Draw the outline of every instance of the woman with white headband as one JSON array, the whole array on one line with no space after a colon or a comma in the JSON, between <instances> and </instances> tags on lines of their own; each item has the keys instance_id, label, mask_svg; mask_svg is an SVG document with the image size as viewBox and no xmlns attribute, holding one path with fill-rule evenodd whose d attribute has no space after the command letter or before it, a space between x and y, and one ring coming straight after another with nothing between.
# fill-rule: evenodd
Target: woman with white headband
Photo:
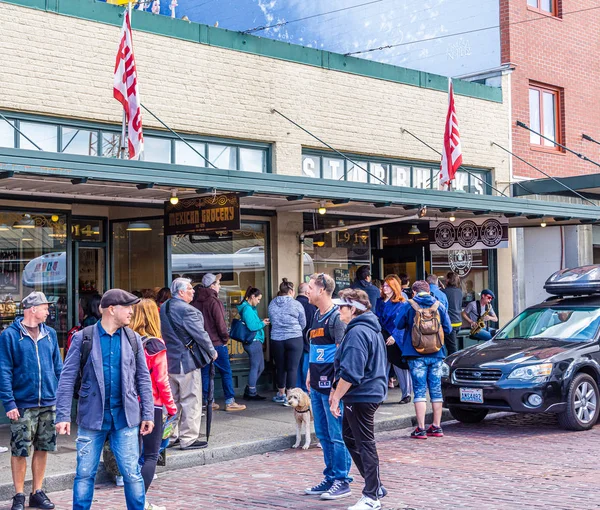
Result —
<instances>
[{"instance_id":1,"label":"woman with white headband","mask_svg":"<svg viewBox=\"0 0 600 510\"><path fill-rule=\"evenodd\" d=\"M347 324L346 332L335 357L335 391L330 397L331 413L338 418L341 414L340 404L343 404L343 438L354 463L365 481L361 499L348 510L376 510L381 508L380 498L384 497L387 493L381 482L379 475L379 462L374 433L374 416L379 406L386 399L388 386L386 369L387 363L386 348L378 319L372 311L368 296L363 290L346 289L339 292L339 299L332 300L340 308L340 319Z\"/></svg>"}]
</instances>

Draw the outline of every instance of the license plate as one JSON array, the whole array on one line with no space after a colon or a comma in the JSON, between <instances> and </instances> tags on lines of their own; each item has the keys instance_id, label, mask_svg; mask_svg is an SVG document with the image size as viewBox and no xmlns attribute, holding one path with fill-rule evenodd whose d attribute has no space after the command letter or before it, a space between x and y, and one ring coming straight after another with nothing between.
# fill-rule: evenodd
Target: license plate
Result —
<instances>
[{"instance_id":1,"label":"license plate","mask_svg":"<svg viewBox=\"0 0 600 510\"><path fill-rule=\"evenodd\" d=\"M483 404L483 390L481 389L464 388L460 388L460 401L467 403L478 403Z\"/></svg>"}]
</instances>

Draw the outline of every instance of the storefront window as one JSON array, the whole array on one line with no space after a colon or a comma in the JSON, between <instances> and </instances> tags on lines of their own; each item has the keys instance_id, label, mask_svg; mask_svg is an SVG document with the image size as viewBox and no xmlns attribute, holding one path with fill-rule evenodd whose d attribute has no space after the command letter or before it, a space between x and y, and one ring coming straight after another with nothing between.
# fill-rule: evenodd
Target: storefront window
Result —
<instances>
[{"instance_id":1,"label":"storefront window","mask_svg":"<svg viewBox=\"0 0 600 510\"><path fill-rule=\"evenodd\" d=\"M67 329L67 301L66 216L62 214L45 214L30 212L0 212L0 328L4 329L23 313L21 302L31 291L43 291L50 302L50 312L46 323L57 331L59 342L64 342Z\"/></svg>"},{"instance_id":2,"label":"storefront window","mask_svg":"<svg viewBox=\"0 0 600 510\"><path fill-rule=\"evenodd\" d=\"M2 119L0 119L0 147L6 147L13 148L15 139L15 131L13 125L14 121L11 121L11 125Z\"/></svg>"},{"instance_id":3,"label":"storefront window","mask_svg":"<svg viewBox=\"0 0 600 510\"><path fill-rule=\"evenodd\" d=\"M265 155L266 155L264 150L244 148L239 148L240 160L240 171L246 171L260 173L264 172L266 167Z\"/></svg>"},{"instance_id":4,"label":"storefront window","mask_svg":"<svg viewBox=\"0 0 600 510\"><path fill-rule=\"evenodd\" d=\"M165 265L163 219L150 219L152 220L140 219L114 222L112 226L113 287L144 294L149 291L157 291L165 285L164 263Z\"/></svg>"},{"instance_id":5,"label":"storefront window","mask_svg":"<svg viewBox=\"0 0 600 510\"><path fill-rule=\"evenodd\" d=\"M350 229L316 234L305 238L304 249L304 259L303 274L306 282L312 273L327 273L336 280L336 293L350 286L355 277L356 270L360 265L370 264L370 233L368 228ZM321 218L317 229L339 226L341 220L330 218ZM315 228L312 222L312 215L305 215L304 222L305 231Z\"/></svg>"},{"instance_id":6,"label":"storefront window","mask_svg":"<svg viewBox=\"0 0 600 510\"><path fill-rule=\"evenodd\" d=\"M453 271L460 275L463 294L463 308L470 302L481 298L480 294L483 289L490 287L489 268L489 264L490 250L447 250L443 251L431 251L433 268L433 272L444 281L447 273Z\"/></svg>"},{"instance_id":7,"label":"storefront window","mask_svg":"<svg viewBox=\"0 0 600 510\"><path fill-rule=\"evenodd\" d=\"M147 135L144 139L144 150L143 157L145 161L161 163L171 163L171 140L155 137L148 137Z\"/></svg>"},{"instance_id":8,"label":"storefront window","mask_svg":"<svg viewBox=\"0 0 600 510\"><path fill-rule=\"evenodd\" d=\"M95 131L71 128L62 128L62 143L61 152L72 154L86 155L91 156L97 156L98 142L98 133Z\"/></svg>"},{"instance_id":9,"label":"storefront window","mask_svg":"<svg viewBox=\"0 0 600 510\"><path fill-rule=\"evenodd\" d=\"M356 164L348 162L347 181L366 183L368 180L366 169L367 169L368 163L363 161L357 161Z\"/></svg>"},{"instance_id":10,"label":"storefront window","mask_svg":"<svg viewBox=\"0 0 600 510\"><path fill-rule=\"evenodd\" d=\"M233 170L237 169L236 148L231 146L208 144L208 158L217 168Z\"/></svg>"},{"instance_id":11,"label":"storefront window","mask_svg":"<svg viewBox=\"0 0 600 510\"><path fill-rule=\"evenodd\" d=\"M53 152L57 152L58 129L56 125L39 123L25 122L21 121L19 125L19 130L44 151ZM22 149L35 150L39 150L22 135L20 135L20 143L19 147Z\"/></svg>"},{"instance_id":12,"label":"storefront window","mask_svg":"<svg viewBox=\"0 0 600 510\"><path fill-rule=\"evenodd\" d=\"M344 160L336 158L323 158L323 178L328 179L344 180Z\"/></svg>"},{"instance_id":13,"label":"storefront window","mask_svg":"<svg viewBox=\"0 0 600 510\"><path fill-rule=\"evenodd\" d=\"M175 164L186 165L201 167L205 167L209 166L203 158L202 156L205 156L205 143L189 143L197 152L194 152L194 150L184 143L179 140L175 142Z\"/></svg>"},{"instance_id":14,"label":"storefront window","mask_svg":"<svg viewBox=\"0 0 600 510\"><path fill-rule=\"evenodd\" d=\"M220 297L225 307L225 316L228 327L237 315L236 305L243 299L246 290L250 285L263 291L263 298L258 308L259 317L267 317L268 293L268 276L267 265L270 260L267 241L267 225L263 223L253 223L243 222L241 230L219 233L170 236L172 277L186 277L191 279L194 287L201 283L202 277L207 273L222 273ZM248 359L240 342L229 342L228 346L232 360L242 361Z\"/></svg>"}]
</instances>

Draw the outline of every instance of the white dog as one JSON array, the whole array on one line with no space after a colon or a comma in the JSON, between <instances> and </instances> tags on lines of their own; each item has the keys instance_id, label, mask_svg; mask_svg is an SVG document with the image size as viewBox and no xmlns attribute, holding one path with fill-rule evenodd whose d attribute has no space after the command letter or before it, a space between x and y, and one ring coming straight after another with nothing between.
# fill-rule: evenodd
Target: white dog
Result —
<instances>
[{"instance_id":1,"label":"white dog","mask_svg":"<svg viewBox=\"0 0 600 510\"><path fill-rule=\"evenodd\" d=\"M300 446L303 429L304 427L305 440L304 444L301 448L305 450L309 448L311 441L311 433L310 424L312 416L310 405L310 398L301 388L294 388L287 391L288 404L294 409L294 416L296 424L296 441L292 448L297 448Z\"/></svg>"}]
</instances>

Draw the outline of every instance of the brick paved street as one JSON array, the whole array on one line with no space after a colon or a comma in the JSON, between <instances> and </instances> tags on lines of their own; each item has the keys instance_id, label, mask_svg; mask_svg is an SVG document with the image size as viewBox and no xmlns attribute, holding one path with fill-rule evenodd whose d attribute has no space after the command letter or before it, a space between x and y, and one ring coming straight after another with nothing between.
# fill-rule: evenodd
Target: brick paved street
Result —
<instances>
[{"instance_id":1,"label":"brick paved street","mask_svg":"<svg viewBox=\"0 0 600 510\"><path fill-rule=\"evenodd\" d=\"M378 436L378 445L382 461L382 477L391 494L384 500L385 509L520 509L524 508L579 509L599 508L600 467L596 455L600 448L600 427L585 433L571 433L559 429L553 416L539 416L506 416L476 425L449 424L445 428L446 436L442 439L430 438L426 441L415 441L407 437L408 430L383 433ZM320 449L312 448L307 452L290 450L246 458L240 460L163 473L152 485L149 501L166 506L169 510L198 509L220 510L273 508L344 509L359 498L361 480L356 481L352 498L332 503L301 495L303 487L318 481L322 463ZM103 486L97 489L95 509L114 510L125 508L121 488ZM71 493L66 491L50 495L59 509L70 509Z\"/></svg>"}]
</instances>

